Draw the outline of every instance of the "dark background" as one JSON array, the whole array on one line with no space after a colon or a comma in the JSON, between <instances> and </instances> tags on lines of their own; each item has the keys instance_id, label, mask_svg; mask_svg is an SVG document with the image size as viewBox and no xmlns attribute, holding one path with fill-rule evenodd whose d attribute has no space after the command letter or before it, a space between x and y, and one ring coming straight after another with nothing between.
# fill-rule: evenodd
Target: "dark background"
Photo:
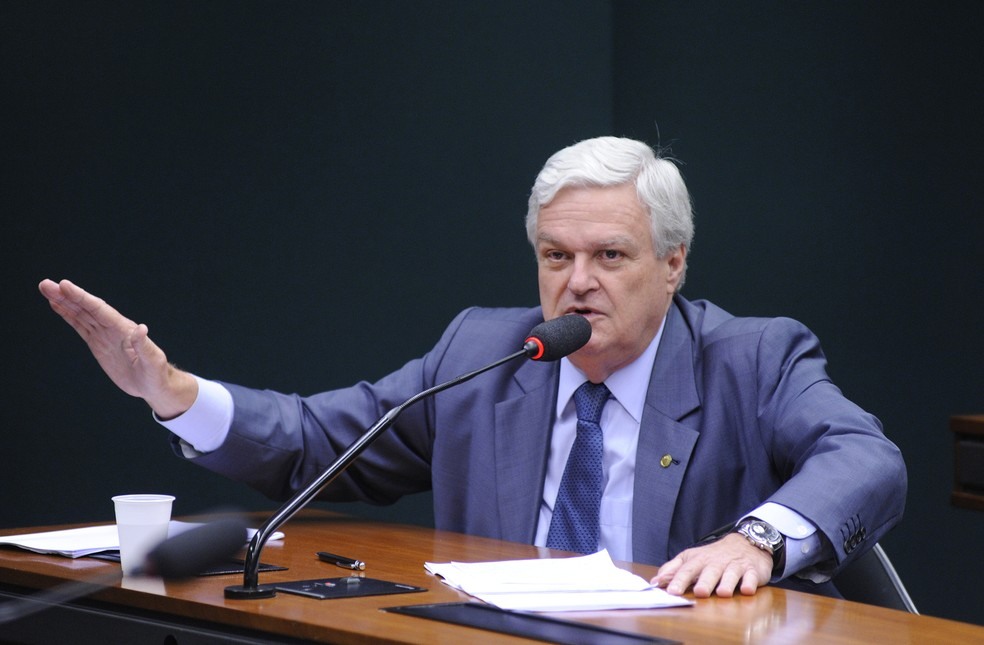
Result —
<instances>
[{"instance_id":1,"label":"dark background","mask_svg":"<svg viewBox=\"0 0 984 645\"><path fill-rule=\"evenodd\" d=\"M0 7L3 360L7 373L0 419L5 455L0 482L0 527L112 520L111 495L126 492L172 492L180 515L226 505L272 510L276 503L171 456L164 433L142 402L115 391L72 330L50 311L35 289L39 279L69 277L151 328L151 335L177 364L204 376L305 394L380 376L430 348L454 313L468 305L535 305L535 266L522 229L526 198L534 176L550 153L575 141L602 134L628 135L673 148L696 202L697 232L685 296L712 300L739 315L792 315L809 325L823 340L832 375L848 396L879 416L907 459L910 477L907 517L883 542L922 612L981 623L979 580L984 579L984 513L952 508L952 414L984 412L984 280L982 276L982 2L920 2L486 2L5 2ZM340 507L396 521L431 523L429 497L423 494L389 508Z\"/></svg>"}]
</instances>

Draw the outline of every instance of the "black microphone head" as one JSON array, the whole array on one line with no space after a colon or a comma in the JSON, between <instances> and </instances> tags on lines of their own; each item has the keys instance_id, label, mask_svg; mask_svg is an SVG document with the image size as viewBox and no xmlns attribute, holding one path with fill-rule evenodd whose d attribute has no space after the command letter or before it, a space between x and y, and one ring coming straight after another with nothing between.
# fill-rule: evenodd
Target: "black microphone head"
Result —
<instances>
[{"instance_id":1,"label":"black microphone head","mask_svg":"<svg viewBox=\"0 0 984 645\"><path fill-rule=\"evenodd\" d=\"M247 538L246 524L240 519L227 518L213 521L185 531L162 542L149 553L139 573L155 575L165 579L178 579L192 577L201 573L210 566L230 557L245 545Z\"/></svg>"},{"instance_id":2,"label":"black microphone head","mask_svg":"<svg viewBox=\"0 0 984 645\"><path fill-rule=\"evenodd\" d=\"M524 345L527 354L532 360L543 361L552 361L557 360L576 351L585 345L589 341L592 331L590 323L582 315L572 314L558 317L541 323L533 328Z\"/></svg>"}]
</instances>

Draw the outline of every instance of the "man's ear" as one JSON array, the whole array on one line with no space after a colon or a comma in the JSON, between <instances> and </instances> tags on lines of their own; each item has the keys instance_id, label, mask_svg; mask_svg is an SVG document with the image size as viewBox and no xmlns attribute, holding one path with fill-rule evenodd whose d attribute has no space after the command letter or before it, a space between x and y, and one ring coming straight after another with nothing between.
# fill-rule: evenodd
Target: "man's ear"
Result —
<instances>
[{"instance_id":1,"label":"man's ear","mask_svg":"<svg viewBox=\"0 0 984 645\"><path fill-rule=\"evenodd\" d=\"M666 256L668 267L667 282L671 293L675 293L679 288L684 271L686 267L686 261L687 251L685 246L681 244L679 247Z\"/></svg>"}]
</instances>

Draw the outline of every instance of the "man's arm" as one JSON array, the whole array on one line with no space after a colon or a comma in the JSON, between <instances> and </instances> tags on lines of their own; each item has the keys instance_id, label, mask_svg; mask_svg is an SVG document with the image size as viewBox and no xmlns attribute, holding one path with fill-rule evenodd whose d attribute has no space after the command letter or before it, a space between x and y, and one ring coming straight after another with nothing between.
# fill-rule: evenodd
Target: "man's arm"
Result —
<instances>
[{"instance_id":1,"label":"man's arm","mask_svg":"<svg viewBox=\"0 0 984 645\"><path fill-rule=\"evenodd\" d=\"M799 323L786 319L773 319L762 328L758 342L745 345L755 350L750 365L755 365L757 421L744 427L770 451L768 461L747 464L749 469L773 469L784 482L766 501L790 509L811 524L821 549L784 571L788 574L828 579L848 558L856 544L847 545L852 534L864 535L872 545L901 517L905 497L905 468L897 447L886 438L877 420L850 401L831 383L825 369L826 363L815 336ZM739 583L742 593L749 593L773 579L769 554L739 535L730 535L716 542L687 549L663 565L653 582L681 594L692 584L696 595L715 593L730 597ZM746 514L754 509L735 509Z\"/></svg>"},{"instance_id":2,"label":"man's arm","mask_svg":"<svg viewBox=\"0 0 984 645\"><path fill-rule=\"evenodd\" d=\"M92 295L68 280L57 282L46 279L39 284L39 289L50 305L84 340L99 364L112 381L127 394L144 399L161 419L169 419L180 415L192 405L197 397L198 385L193 376L170 365L163 351L149 338L147 326L128 319L101 299Z\"/></svg>"},{"instance_id":3,"label":"man's arm","mask_svg":"<svg viewBox=\"0 0 984 645\"><path fill-rule=\"evenodd\" d=\"M782 553L781 557L771 556L772 568L767 579L759 585L784 578L789 573L796 573L829 556L829 548L825 550L815 526L797 513L779 505L769 502L756 509L743 519L761 519L776 529L781 537ZM684 593L690 585L695 583L707 565L701 566L701 554L694 547L684 552L671 562L667 562L651 582L662 587L668 587L679 576L670 593ZM718 557L724 558L718 567L741 566L728 559L732 556L721 548L718 554L708 553L703 555L707 562L713 562ZM701 541L697 548L717 541L735 532L736 528L721 527L718 531ZM722 577L717 590L718 595L731 596L736 588ZM694 594L709 593L714 590L714 583L707 577L704 584L698 584ZM746 588L744 575L740 578L743 594L754 593L754 588ZM687 562L690 566L684 567Z\"/></svg>"}]
</instances>

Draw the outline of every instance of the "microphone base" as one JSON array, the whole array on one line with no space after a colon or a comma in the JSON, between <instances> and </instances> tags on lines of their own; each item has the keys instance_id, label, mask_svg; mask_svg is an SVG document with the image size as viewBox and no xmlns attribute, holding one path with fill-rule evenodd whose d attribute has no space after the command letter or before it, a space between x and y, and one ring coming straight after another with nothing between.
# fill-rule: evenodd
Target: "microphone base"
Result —
<instances>
[{"instance_id":1,"label":"microphone base","mask_svg":"<svg viewBox=\"0 0 984 645\"><path fill-rule=\"evenodd\" d=\"M253 587L249 587L242 585L227 586L224 591L225 598L230 599L260 599L274 597L277 592L275 587L271 585L262 585Z\"/></svg>"}]
</instances>

